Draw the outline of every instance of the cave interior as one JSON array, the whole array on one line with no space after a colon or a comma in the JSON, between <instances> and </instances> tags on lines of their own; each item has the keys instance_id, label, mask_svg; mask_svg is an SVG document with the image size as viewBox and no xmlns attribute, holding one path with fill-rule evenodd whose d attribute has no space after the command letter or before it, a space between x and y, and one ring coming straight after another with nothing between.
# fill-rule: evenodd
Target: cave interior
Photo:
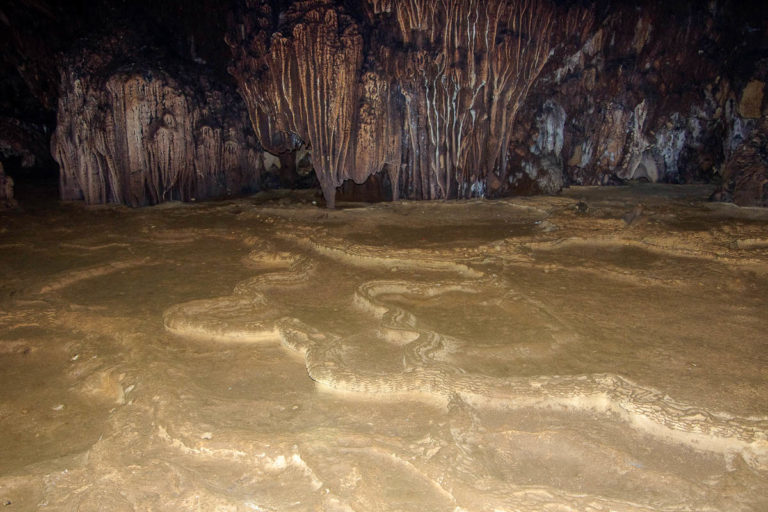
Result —
<instances>
[{"instance_id":1,"label":"cave interior","mask_svg":"<svg viewBox=\"0 0 768 512\"><path fill-rule=\"evenodd\" d=\"M9 510L321 510L325 511L768 510L768 11L762 1L468 0L4 0L0 8L0 501Z\"/></svg>"}]
</instances>

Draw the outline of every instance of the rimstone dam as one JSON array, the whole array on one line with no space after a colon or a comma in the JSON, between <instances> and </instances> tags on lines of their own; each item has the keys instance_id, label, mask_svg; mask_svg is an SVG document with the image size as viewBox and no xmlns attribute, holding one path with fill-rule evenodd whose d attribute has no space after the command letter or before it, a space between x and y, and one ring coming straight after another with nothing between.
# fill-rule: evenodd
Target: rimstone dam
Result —
<instances>
[{"instance_id":1,"label":"rimstone dam","mask_svg":"<svg viewBox=\"0 0 768 512\"><path fill-rule=\"evenodd\" d=\"M535 512L766 511L768 502L768 9L758 1L472 0L74 0L5 0L0 7L0 505L3 511Z\"/></svg>"}]
</instances>

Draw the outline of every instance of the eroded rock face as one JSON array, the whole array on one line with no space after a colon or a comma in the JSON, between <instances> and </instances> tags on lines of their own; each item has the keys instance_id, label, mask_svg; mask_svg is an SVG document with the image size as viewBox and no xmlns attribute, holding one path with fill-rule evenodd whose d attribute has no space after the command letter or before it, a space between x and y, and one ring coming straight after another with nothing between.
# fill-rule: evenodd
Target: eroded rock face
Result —
<instances>
[{"instance_id":1,"label":"eroded rock face","mask_svg":"<svg viewBox=\"0 0 768 512\"><path fill-rule=\"evenodd\" d=\"M257 190L263 165L262 152L248 125L246 113L231 90L207 76L201 69L190 70L178 65L170 65L162 55L138 53L139 41L130 33L119 34L85 47L65 60L61 68L61 85L56 129L51 144L52 154L61 167L60 188L62 200L82 199L89 204L113 202L135 206L153 204L168 200L191 200L236 194Z\"/></svg>"}]
</instances>

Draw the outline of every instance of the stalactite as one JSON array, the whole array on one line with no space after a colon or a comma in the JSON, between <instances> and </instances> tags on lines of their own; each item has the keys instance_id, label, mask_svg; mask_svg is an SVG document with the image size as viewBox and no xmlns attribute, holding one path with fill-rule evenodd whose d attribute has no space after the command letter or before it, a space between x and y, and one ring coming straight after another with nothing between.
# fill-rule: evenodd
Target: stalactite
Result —
<instances>
[{"instance_id":1,"label":"stalactite","mask_svg":"<svg viewBox=\"0 0 768 512\"><path fill-rule=\"evenodd\" d=\"M299 149L303 143L296 134L291 132L292 119L289 101L291 84L283 84L283 70L277 66L270 66L270 46L272 34L275 27L271 26L272 12L268 2L249 1L236 26L225 38L233 54L233 63L229 70L238 83L239 91L247 107L253 127L263 147L273 154L279 154Z\"/></svg>"},{"instance_id":2,"label":"stalactite","mask_svg":"<svg viewBox=\"0 0 768 512\"><path fill-rule=\"evenodd\" d=\"M357 184L362 183L370 176L380 171L383 166L387 164L394 200L398 199L400 166L402 158L403 119L402 112L402 98L387 78L378 73L371 71L363 74L360 106L354 140L355 144L355 158L352 178ZM380 58L385 60L389 58L389 51L385 50Z\"/></svg>"},{"instance_id":3,"label":"stalactite","mask_svg":"<svg viewBox=\"0 0 768 512\"><path fill-rule=\"evenodd\" d=\"M268 2L250 2L227 37L235 58L231 71L240 86L258 136L270 151L296 150L297 140L311 148L312 161L329 205L333 201L334 190L345 178L361 182L387 165L396 195L402 187L407 196L430 199L484 195L486 175L491 172L506 174L506 153L511 125L530 88L552 54L555 7L550 3L533 0L438 0L372 0L365 4L367 16L379 29L372 36L375 40L400 39L392 48L374 44L363 62L363 39L359 25L334 1L297 2L275 19Z\"/></svg>"},{"instance_id":4,"label":"stalactite","mask_svg":"<svg viewBox=\"0 0 768 512\"><path fill-rule=\"evenodd\" d=\"M549 3L533 0L511 2L507 0L442 0L438 2L419 0L394 0L393 7L404 50L393 73L406 98L407 133L410 138L408 167L421 179L415 184L424 198L466 197L484 194L486 177L491 171L506 176L508 141L517 113L560 39L554 35L555 6ZM564 24L566 30L575 30Z\"/></svg>"},{"instance_id":5,"label":"stalactite","mask_svg":"<svg viewBox=\"0 0 768 512\"><path fill-rule=\"evenodd\" d=\"M287 11L271 12L280 2L250 1L236 17L227 38L234 55L233 71L262 144L276 152L308 150L328 204L332 206L335 187L348 178L358 183L386 168L396 196L418 199L485 197L514 193L555 192L568 183L605 184L632 177L642 161L654 179L676 180L712 171L692 171L685 161L728 119L714 120L724 108L722 100L704 102L704 94L688 86L681 66L688 63L695 76L715 80L711 87L722 88L703 48L715 37L710 11L694 10L686 14L645 3L642 9L621 8L597 21L593 4L571 7L553 0L367 0L357 7L337 0L311 0L291 3ZM554 153L542 154L535 141L543 129L536 116L550 100L562 107L563 142ZM648 106L648 121L634 127L638 104ZM747 102L753 119L760 101ZM669 15L688 24L681 32ZM762 75L750 78L762 84ZM701 115L711 120L701 125Z\"/></svg>"},{"instance_id":6,"label":"stalactite","mask_svg":"<svg viewBox=\"0 0 768 512\"><path fill-rule=\"evenodd\" d=\"M312 162L328 206L334 207L335 189L346 178L354 175L354 143L353 137L360 94L358 85L361 75L363 40L358 28L352 19L330 1L309 1L292 4L277 32L269 36L264 29L268 27L269 8L263 3L250 13L256 17L258 25L249 26L256 31L246 51L240 51L238 40L246 36L245 25L241 25L227 40L235 48L235 61L232 72L239 84L259 136L270 144L278 141L278 149L290 149L288 142L298 139L312 150Z\"/></svg>"},{"instance_id":7,"label":"stalactite","mask_svg":"<svg viewBox=\"0 0 768 512\"><path fill-rule=\"evenodd\" d=\"M302 181L295 172L300 153L304 184L314 184L316 174L331 206L336 185L348 179L360 183L373 174L387 172L396 197L421 198L486 197L556 190L562 185L619 183L640 177L677 183L720 180L735 151L741 151L741 160L762 155L740 145L749 143L763 111L768 64L762 54L744 51L765 46L765 32L754 29L756 21L732 2L637 3L543 0L280 0L124 2L104 13L81 1L73 6L39 0L11 2L0 9L8 49L0 58L0 154L7 164L33 171L51 169L49 137L58 83L62 100L53 148L62 164L62 197L145 204L171 199L193 199L256 190L264 159L259 144L283 164L267 181L284 186ZM542 155L537 140L542 130L537 117L550 101L561 106L566 117L561 153ZM221 76L228 61L246 108L231 93L229 77ZM222 49L223 20L230 20L226 41L232 52ZM644 123L637 123L639 105L648 110ZM122 33L146 32L119 42Z\"/></svg>"}]
</instances>

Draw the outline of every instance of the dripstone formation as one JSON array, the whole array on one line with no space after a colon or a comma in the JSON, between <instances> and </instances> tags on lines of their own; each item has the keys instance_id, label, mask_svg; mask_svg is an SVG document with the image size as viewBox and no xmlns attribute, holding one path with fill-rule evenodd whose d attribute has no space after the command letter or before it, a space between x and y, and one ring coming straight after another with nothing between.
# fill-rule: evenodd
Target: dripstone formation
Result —
<instances>
[{"instance_id":1,"label":"dripstone formation","mask_svg":"<svg viewBox=\"0 0 768 512\"><path fill-rule=\"evenodd\" d=\"M233 71L260 138L271 151L288 151L301 143L312 151L312 160L327 203L332 206L336 187L349 178L358 183L386 168L393 188L393 198L441 199L485 196L489 180L493 185L509 177L509 145L512 128L531 87L551 59L563 51L566 42L581 42L593 20L586 10L559 10L551 3L528 1L491 0L487 2L456 0L448 2L404 1L400 0L367 2L357 20L335 1L295 1L286 12L275 16L268 2L247 2L227 40L234 54Z\"/></svg>"},{"instance_id":2,"label":"dripstone formation","mask_svg":"<svg viewBox=\"0 0 768 512\"><path fill-rule=\"evenodd\" d=\"M246 112L233 97L234 93L203 74L175 65L165 65L169 59L152 54L142 55L134 51L138 44L131 33L119 33L84 48L63 65L56 130L51 144L54 157L61 166L60 192L63 199L81 199L90 204L110 202L139 206L175 199L189 201L197 198L218 197L257 190L263 165L262 152L247 124Z\"/></svg>"},{"instance_id":3,"label":"dripstone formation","mask_svg":"<svg viewBox=\"0 0 768 512\"><path fill-rule=\"evenodd\" d=\"M159 7L149 2L133 3L130 12L114 11L112 24L129 16L136 25L99 39L84 23L78 43L67 46L58 35L59 103L50 102L50 87L34 82L48 67L21 74L43 104L56 104L56 130L51 149L60 167L62 198L98 203L151 204L171 199L189 200L243 193L297 182L296 168L313 168L328 207L354 181L379 198L442 199L554 193L571 184L608 185L634 180L676 183L717 182L716 198L747 205L765 205L768 201L767 137L768 16L760 9L733 2L677 2L664 6L649 1L636 5L596 0L575 5L545 0L295 0L242 0L218 3L201 0L199 10L172 1ZM16 54L43 55L22 36ZM282 179L264 179L268 170Z\"/></svg>"}]
</instances>

